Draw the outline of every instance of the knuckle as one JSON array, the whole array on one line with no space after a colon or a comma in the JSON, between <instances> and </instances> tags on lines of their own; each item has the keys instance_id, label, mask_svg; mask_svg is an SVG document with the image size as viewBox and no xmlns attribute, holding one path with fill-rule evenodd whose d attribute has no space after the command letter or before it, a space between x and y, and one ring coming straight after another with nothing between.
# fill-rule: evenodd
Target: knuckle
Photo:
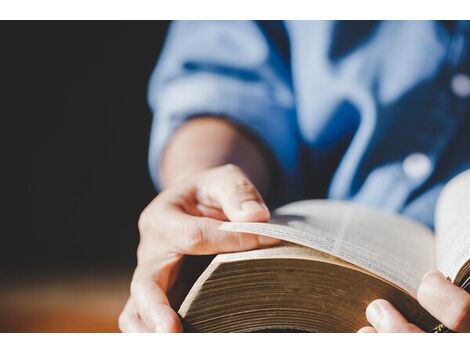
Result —
<instances>
[{"instance_id":1,"label":"knuckle","mask_svg":"<svg viewBox=\"0 0 470 352\"><path fill-rule=\"evenodd\" d=\"M248 195L253 196L257 194L257 192L254 186L249 180L245 179L241 179L233 184L231 191L233 195L244 196Z\"/></svg>"},{"instance_id":2,"label":"knuckle","mask_svg":"<svg viewBox=\"0 0 470 352\"><path fill-rule=\"evenodd\" d=\"M256 235L246 234L237 233L236 236L236 247L237 251L240 251L253 249L258 248L263 246L260 242L260 237Z\"/></svg>"},{"instance_id":3,"label":"knuckle","mask_svg":"<svg viewBox=\"0 0 470 352\"><path fill-rule=\"evenodd\" d=\"M182 243L183 249L188 250L193 250L201 246L204 240L204 236L203 232L201 228L198 224L194 223L189 223L184 226L182 239Z\"/></svg>"},{"instance_id":4,"label":"knuckle","mask_svg":"<svg viewBox=\"0 0 470 352\"><path fill-rule=\"evenodd\" d=\"M231 241L233 246L233 250L235 251L239 251L244 249L244 243L243 239L242 234L238 233L232 233L231 236Z\"/></svg>"},{"instance_id":5,"label":"knuckle","mask_svg":"<svg viewBox=\"0 0 470 352\"><path fill-rule=\"evenodd\" d=\"M453 304L449 307L450 315L450 320L447 324L447 327L455 331L462 331L470 327L470 295L466 298Z\"/></svg>"},{"instance_id":6,"label":"knuckle","mask_svg":"<svg viewBox=\"0 0 470 352\"><path fill-rule=\"evenodd\" d=\"M140 213L137 223L139 234L141 238L151 236L158 236L162 235L161 228L162 223L167 215L164 210L159 207L152 206L148 206Z\"/></svg>"},{"instance_id":7,"label":"knuckle","mask_svg":"<svg viewBox=\"0 0 470 352\"><path fill-rule=\"evenodd\" d=\"M138 220L138 226L139 232L141 235L145 233L147 231L149 223L148 218L149 220L148 212L148 208L145 208L141 213Z\"/></svg>"}]
</instances>

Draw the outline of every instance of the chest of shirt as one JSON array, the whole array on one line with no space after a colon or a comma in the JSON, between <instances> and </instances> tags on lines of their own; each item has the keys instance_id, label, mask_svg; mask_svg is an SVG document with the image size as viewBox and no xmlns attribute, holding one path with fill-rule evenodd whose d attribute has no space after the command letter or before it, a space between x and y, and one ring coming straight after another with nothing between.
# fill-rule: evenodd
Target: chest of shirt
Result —
<instances>
[{"instance_id":1,"label":"chest of shirt","mask_svg":"<svg viewBox=\"0 0 470 352\"><path fill-rule=\"evenodd\" d=\"M387 194L395 190L402 195L390 201L389 208L396 210L405 204L412 194L427 184L429 189L434 184L444 182L463 169L470 166L470 87L468 49L468 24L462 22L452 31L439 22L426 21L346 22L309 22L289 22L287 26L290 37L293 81L296 99L297 115L300 134L307 149L311 150L310 161L315 169L322 168L323 160L331 160L331 152L341 155L334 170L329 192L331 197L342 198L362 197L368 203L387 204L377 191L380 187ZM367 195L374 195L374 201Z\"/></svg>"}]
</instances>

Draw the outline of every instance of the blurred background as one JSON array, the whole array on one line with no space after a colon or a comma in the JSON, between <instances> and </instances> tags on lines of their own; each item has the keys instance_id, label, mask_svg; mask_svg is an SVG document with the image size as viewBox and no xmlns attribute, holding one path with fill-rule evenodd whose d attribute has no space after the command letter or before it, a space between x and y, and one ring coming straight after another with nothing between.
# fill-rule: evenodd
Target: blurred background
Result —
<instances>
[{"instance_id":1,"label":"blurred background","mask_svg":"<svg viewBox=\"0 0 470 352\"><path fill-rule=\"evenodd\" d=\"M127 298L130 279L135 263L135 252L138 241L137 220L140 212L156 194L148 174L147 153L151 116L146 100L147 84L165 37L168 23L159 21L141 22L59 22L4 22L0 23L0 79L2 139L2 235L0 249L0 331L42 332L47 331L118 331L117 318Z\"/></svg>"}]
</instances>

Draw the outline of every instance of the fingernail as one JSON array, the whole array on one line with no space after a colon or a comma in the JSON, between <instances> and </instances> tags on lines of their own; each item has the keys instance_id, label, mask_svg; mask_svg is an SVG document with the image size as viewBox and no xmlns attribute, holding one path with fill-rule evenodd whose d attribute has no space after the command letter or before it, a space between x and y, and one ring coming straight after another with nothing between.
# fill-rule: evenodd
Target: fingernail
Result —
<instances>
[{"instance_id":1,"label":"fingernail","mask_svg":"<svg viewBox=\"0 0 470 352\"><path fill-rule=\"evenodd\" d=\"M252 200L248 200L250 201L246 201L241 205L241 209L245 211L256 211L265 210L268 208L263 204L261 204L256 201Z\"/></svg>"},{"instance_id":2,"label":"fingernail","mask_svg":"<svg viewBox=\"0 0 470 352\"><path fill-rule=\"evenodd\" d=\"M383 313L379 303L375 302L371 302L373 303L369 304L366 310L366 316L369 322L374 325L378 325L383 318Z\"/></svg>"},{"instance_id":3,"label":"fingernail","mask_svg":"<svg viewBox=\"0 0 470 352\"><path fill-rule=\"evenodd\" d=\"M259 236L259 241L260 245L272 245L277 244L281 242L282 241L276 238L265 236Z\"/></svg>"}]
</instances>

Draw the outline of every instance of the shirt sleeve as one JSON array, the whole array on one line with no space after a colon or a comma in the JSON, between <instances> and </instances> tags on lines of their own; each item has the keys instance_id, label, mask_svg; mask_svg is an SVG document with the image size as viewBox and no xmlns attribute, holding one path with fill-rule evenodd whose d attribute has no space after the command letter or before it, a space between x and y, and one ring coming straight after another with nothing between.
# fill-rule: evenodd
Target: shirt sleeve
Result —
<instances>
[{"instance_id":1,"label":"shirt sleeve","mask_svg":"<svg viewBox=\"0 0 470 352\"><path fill-rule=\"evenodd\" d=\"M149 83L149 101L153 114L149 154L149 163L151 178L159 189L158 170L162 151L174 131L190 117L205 114L224 116L247 129L270 150L281 172L281 185L288 192L294 191L299 170L299 140L291 78L288 66L259 23L247 21L179 21L173 23L170 27L166 43L157 66Z\"/></svg>"}]
</instances>

